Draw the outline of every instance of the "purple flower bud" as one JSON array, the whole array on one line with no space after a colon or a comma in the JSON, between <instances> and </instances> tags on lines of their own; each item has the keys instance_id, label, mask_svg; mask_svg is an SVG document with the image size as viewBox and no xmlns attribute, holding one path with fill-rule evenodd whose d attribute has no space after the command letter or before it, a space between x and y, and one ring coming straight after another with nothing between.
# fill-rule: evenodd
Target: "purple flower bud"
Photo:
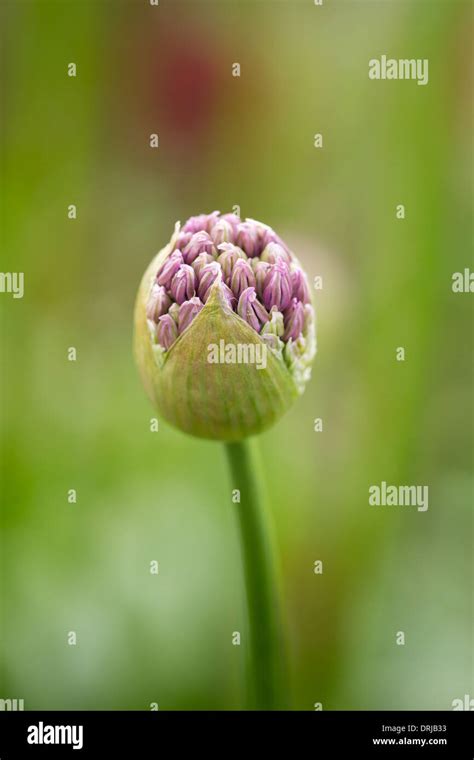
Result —
<instances>
[{"instance_id":1,"label":"purple flower bud","mask_svg":"<svg viewBox=\"0 0 474 760\"><path fill-rule=\"evenodd\" d=\"M307 279L304 273L300 268L296 268L291 274L292 286L292 295L305 304L311 303L311 301Z\"/></svg>"},{"instance_id":2,"label":"purple flower bud","mask_svg":"<svg viewBox=\"0 0 474 760\"><path fill-rule=\"evenodd\" d=\"M179 305L195 296L195 290L196 280L193 268L189 265L183 264L178 270L171 281L170 290L171 295Z\"/></svg>"},{"instance_id":3,"label":"purple flower bud","mask_svg":"<svg viewBox=\"0 0 474 760\"><path fill-rule=\"evenodd\" d=\"M156 333L159 344L168 350L178 336L178 329L176 323L169 314L167 314L160 317L159 319Z\"/></svg>"},{"instance_id":4,"label":"purple flower bud","mask_svg":"<svg viewBox=\"0 0 474 760\"><path fill-rule=\"evenodd\" d=\"M192 238L192 232L180 232L177 237L174 246L174 250L178 249L182 251Z\"/></svg>"},{"instance_id":5,"label":"purple flower bud","mask_svg":"<svg viewBox=\"0 0 474 760\"><path fill-rule=\"evenodd\" d=\"M171 300L163 286L159 285L155 282L153 285L147 304L146 311L146 317L154 322L158 322L159 317L166 313L171 304Z\"/></svg>"},{"instance_id":6,"label":"purple flower bud","mask_svg":"<svg viewBox=\"0 0 474 760\"><path fill-rule=\"evenodd\" d=\"M290 251L288 247L280 237L270 227L266 227L263 233L262 238L262 251L271 243L276 243L284 250L288 257L288 259L285 256L285 260L291 259Z\"/></svg>"},{"instance_id":7,"label":"purple flower bud","mask_svg":"<svg viewBox=\"0 0 474 760\"><path fill-rule=\"evenodd\" d=\"M180 334L186 329L203 307L203 304L198 297L194 297L189 300L182 303L179 309L178 318L178 328Z\"/></svg>"},{"instance_id":8,"label":"purple flower bud","mask_svg":"<svg viewBox=\"0 0 474 760\"><path fill-rule=\"evenodd\" d=\"M263 302L268 310L275 305L280 312L289 306L292 295L292 286L290 272L288 266L281 258L277 258L275 264L271 265L270 270L268 271L264 281L263 296Z\"/></svg>"},{"instance_id":9,"label":"purple flower bud","mask_svg":"<svg viewBox=\"0 0 474 760\"><path fill-rule=\"evenodd\" d=\"M180 250L176 250L169 256L167 258L158 272L156 279L159 285L161 285L168 289L173 277L183 263L183 257Z\"/></svg>"},{"instance_id":10,"label":"purple flower bud","mask_svg":"<svg viewBox=\"0 0 474 760\"><path fill-rule=\"evenodd\" d=\"M254 223L247 221L239 224L237 228L236 244L250 257L258 256L260 252L258 229Z\"/></svg>"},{"instance_id":11,"label":"purple flower bud","mask_svg":"<svg viewBox=\"0 0 474 760\"><path fill-rule=\"evenodd\" d=\"M207 215L203 214L198 215L190 217L183 226L182 230L185 232L190 232L193 234L202 230L205 228L207 220Z\"/></svg>"},{"instance_id":12,"label":"purple flower bud","mask_svg":"<svg viewBox=\"0 0 474 760\"><path fill-rule=\"evenodd\" d=\"M218 246L219 250L223 252L218 255L217 261L222 268L223 278L226 284L229 285L232 272L236 262L239 258L246 259L244 252L241 249L234 245L229 243L223 243Z\"/></svg>"},{"instance_id":13,"label":"purple flower bud","mask_svg":"<svg viewBox=\"0 0 474 760\"><path fill-rule=\"evenodd\" d=\"M255 287L256 281L254 273L247 259L240 258L235 262L230 279L230 288L238 299L242 292L249 287Z\"/></svg>"},{"instance_id":14,"label":"purple flower bud","mask_svg":"<svg viewBox=\"0 0 474 760\"><path fill-rule=\"evenodd\" d=\"M258 240L256 255L261 256L263 252L269 243L276 243L280 245L284 252L288 254L288 259L285 255L285 259L289 264L291 259L290 253L287 247L271 227L261 222L248 218L244 221L253 226L257 234L257 242Z\"/></svg>"},{"instance_id":15,"label":"purple flower bud","mask_svg":"<svg viewBox=\"0 0 474 760\"><path fill-rule=\"evenodd\" d=\"M260 332L261 326L269 320L268 314L262 304L258 301L256 292L253 287L248 287L240 296L237 308L237 312L241 318L245 320L250 326L258 332Z\"/></svg>"},{"instance_id":16,"label":"purple flower bud","mask_svg":"<svg viewBox=\"0 0 474 760\"><path fill-rule=\"evenodd\" d=\"M153 403L166 420L180 429L193 435L225 441L239 441L264 430L287 409L296 395L302 392L310 376L310 366L316 350L316 321L309 298L311 287L293 254L269 226L248 218L243 221L236 215L214 213L192 217L182 228L176 223L169 243L157 254L143 276L136 301L134 316L135 328L134 351L145 388ZM222 361L222 344L238 345L246 337L264 349L258 368L267 370L258 373L246 366L245 357L225 352L225 361L231 360L240 365L230 369L224 366L210 367L216 360L212 341L219 343L218 364Z\"/></svg>"},{"instance_id":17,"label":"purple flower bud","mask_svg":"<svg viewBox=\"0 0 474 760\"><path fill-rule=\"evenodd\" d=\"M237 299L234 294L232 290L223 282L221 284L221 291L226 301L229 308L233 310L237 303Z\"/></svg>"},{"instance_id":18,"label":"purple flower bud","mask_svg":"<svg viewBox=\"0 0 474 760\"><path fill-rule=\"evenodd\" d=\"M224 242L234 242L234 232L231 224L227 221L221 218L213 227L211 230L210 235L213 241L216 246Z\"/></svg>"},{"instance_id":19,"label":"purple flower bud","mask_svg":"<svg viewBox=\"0 0 474 760\"><path fill-rule=\"evenodd\" d=\"M289 307L284 312L284 319L285 331L282 339L286 342L290 339L296 340L302 332L304 327L305 317L304 305L296 298L292 298Z\"/></svg>"},{"instance_id":20,"label":"purple flower bud","mask_svg":"<svg viewBox=\"0 0 474 760\"><path fill-rule=\"evenodd\" d=\"M209 234L203 230L194 234L189 242L183 251L184 257L187 264L191 264L197 257L200 253L204 252L212 255L216 253L216 251L212 240Z\"/></svg>"},{"instance_id":21,"label":"purple flower bud","mask_svg":"<svg viewBox=\"0 0 474 760\"><path fill-rule=\"evenodd\" d=\"M209 254L204 252L199 254L197 258L193 261L192 266L193 269L197 278L199 278L202 270L204 266L214 261L213 257Z\"/></svg>"},{"instance_id":22,"label":"purple flower bud","mask_svg":"<svg viewBox=\"0 0 474 760\"><path fill-rule=\"evenodd\" d=\"M205 304L209 296L210 289L216 279L221 276L221 269L219 263L215 261L206 265L201 271L198 289L198 295L202 302Z\"/></svg>"},{"instance_id":23,"label":"purple flower bud","mask_svg":"<svg viewBox=\"0 0 474 760\"><path fill-rule=\"evenodd\" d=\"M224 214L220 217L221 220L226 222L230 224L233 231L234 237L237 233L237 229L241 221L240 217L232 213Z\"/></svg>"},{"instance_id":24,"label":"purple flower bud","mask_svg":"<svg viewBox=\"0 0 474 760\"><path fill-rule=\"evenodd\" d=\"M267 274L270 268L270 264L269 263L254 259L250 259L253 265L253 270L255 275L256 285L255 285L258 296L260 300L263 300L263 294L264 282Z\"/></svg>"},{"instance_id":25,"label":"purple flower bud","mask_svg":"<svg viewBox=\"0 0 474 760\"><path fill-rule=\"evenodd\" d=\"M282 259L284 261L288 264L290 263L291 259L289 255L281 245L275 242L270 242L261 253L261 260L267 262L271 264L275 264L278 259Z\"/></svg>"},{"instance_id":26,"label":"purple flower bud","mask_svg":"<svg viewBox=\"0 0 474 760\"><path fill-rule=\"evenodd\" d=\"M186 232L196 233L203 230L209 232L219 216L219 211L215 211L210 214L203 214L189 218L183 227L183 231Z\"/></svg>"}]
</instances>

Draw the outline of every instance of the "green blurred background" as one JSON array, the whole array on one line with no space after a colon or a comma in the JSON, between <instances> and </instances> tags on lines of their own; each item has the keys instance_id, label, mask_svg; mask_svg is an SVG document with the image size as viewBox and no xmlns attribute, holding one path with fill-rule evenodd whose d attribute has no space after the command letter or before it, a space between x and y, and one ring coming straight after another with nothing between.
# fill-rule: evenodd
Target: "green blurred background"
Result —
<instances>
[{"instance_id":1,"label":"green blurred background","mask_svg":"<svg viewBox=\"0 0 474 760\"><path fill-rule=\"evenodd\" d=\"M280 553L294 708L312 710L316 701L326 709L451 709L452 700L473 693L472 675L472 295L451 292L451 274L473 264L468 248L472 196L471 3L454 0L328 0L319 8L311 0L190 2L160 0L158 9L140 1L3 0L2 201L2 270L25 272L25 298L1 295L2 476L0 698L24 698L26 709L150 709L239 709L245 706L244 672L246 621L239 548L224 454L219 445L187 437L160 423L159 433L149 432L153 411L141 387L131 354L133 298L144 268L169 238L176 219L240 205L241 214L272 224L301 258L311 278L321 274L325 287L316 293L319 345L312 380L303 398L260 442ZM429 59L430 82L424 88L411 81L370 82L368 59L382 55ZM368 507L368 486L381 482L429 484L430 509ZM159 133L160 149L149 149L149 134ZM232 631L242 631L242 647L232 646ZM77 204L78 219L67 219L68 204ZM406 362L395 361L396 347L405 346ZM406 220L395 219L398 203L406 205ZM405 631L406 646L396 646L396 631ZM69 62L77 63L77 78L66 76ZM77 362L66 360L69 346L77 348ZM312 145L317 132L323 133L323 150ZM77 504L67 503L70 488L77 489ZM230 75L234 62L241 64L241 78ZM150 575L150 561L159 561L159 575ZM77 633L77 646L68 646L68 631ZM323 432L313 432L316 417L323 418ZM323 575L312 572L317 559L323 560Z\"/></svg>"}]
</instances>

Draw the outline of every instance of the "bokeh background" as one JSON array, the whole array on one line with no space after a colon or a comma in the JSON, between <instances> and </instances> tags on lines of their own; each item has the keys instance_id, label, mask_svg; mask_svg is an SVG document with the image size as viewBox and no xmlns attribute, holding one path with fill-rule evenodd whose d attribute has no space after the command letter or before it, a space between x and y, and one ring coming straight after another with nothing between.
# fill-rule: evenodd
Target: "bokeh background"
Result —
<instances>
[{"instance_id":1,"label":"bokeh background","mask_svg":"<svg viewBox=\"0 0 474 760\"><path fill-rule=\"evenodd\" d=\"M322 275L324 288L316 293L319 347L311 384L298 404L260 442L280 557L294 708L311 710L321 701L324 709L451 709L452 700L472 691L472 444L472 295L451 292L451 274L470 266L472 184L471 3L454 0L334 0L318 7L310 0L189 2L162 0L157 8L140 1L2 0L2 269L26 273L23 301L1 294L2 469L0 698L24 698L26 709L150 709L240 709L245 707L244 673L246 618L237 530L222 447L187 437L160 423L159 433L150 433L151 408L140 384L131 354L133 300L144 267L169 238L176 218L239 206L242 214L270 223L299 255L311 277ZM368 59L381 56L428 58L430 81L424 88L411 81L370 82ZM368 506L368 487L379 482L429 484L430 510ZM243 632L242 647L231 646L235 630ZM149 134L159 133L159 149L149 148ZM78 219L67 219L68 204L77 204ZM406 205L406 220L395 219L398 203ZM77 78L67 77L67 63L77 63ZM396 347L405 347L406 362L396 362ZM405 631L406 646L396 646L396 631ZM314 133L323 133L323 149L314 148ZM77 348L77 362L66 360L69 346ZM70 488L77 488L77 504L67 503ZM241 63L241 78L231 77L234 62ZM77 646L66 643L69 630L77 633ZM150 561L159 561L159 575L150 575ZM323 432L313 432L316 417L323 418ZM317 559L323 560L323 575L312 572Z\"/></svg>"}]
</instances>

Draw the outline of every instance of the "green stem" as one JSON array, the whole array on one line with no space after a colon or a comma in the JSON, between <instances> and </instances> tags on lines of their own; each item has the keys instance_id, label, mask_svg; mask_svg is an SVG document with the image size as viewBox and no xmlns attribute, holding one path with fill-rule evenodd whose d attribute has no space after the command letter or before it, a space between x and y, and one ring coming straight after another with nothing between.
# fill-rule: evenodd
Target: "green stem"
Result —
<instances>
[{"instance_id":1,"label":"green stem","mask_svg":"<svg viewBox=\"0 0 474 760\"><path fill-rule=\"evenodd\" d=\"M249 624L249 683L252 708L263 710L283 709L287 703L284 686L285 660L283 652L283 640L280 616L278 586L272 547L271 533L264 510L258 458L252 444L248 441L225 444L232 478L232 488L240 490L240 503L235 504L239 526L245 578Z\"/></svg>"}]
</instances>

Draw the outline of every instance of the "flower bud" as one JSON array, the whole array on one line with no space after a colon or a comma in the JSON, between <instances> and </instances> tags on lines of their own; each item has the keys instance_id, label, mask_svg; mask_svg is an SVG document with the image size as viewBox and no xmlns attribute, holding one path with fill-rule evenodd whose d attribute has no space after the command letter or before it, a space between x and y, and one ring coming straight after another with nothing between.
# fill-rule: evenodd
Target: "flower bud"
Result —
<instances>
[{"instance_id":1,"label":"flower bud","mask_svg":"<svg viewBox=\"0 0 474 760\"><path fill-rule=\"evenodd\" d=\"M255 224L246 221L239 224L237 228L236 243L241 249L243 249L248 257L252 257L258 255L259 251L259 241L258 230Z\"/></svg>"},{"instance_id":2,"label":"flower bud","mask_svg":"<svg viewBox=\"0 0 474 760\"><path fill-rule=\"evenodd\" d=\"M240 258L247 258L241 249L234 245L229 243L223 243L218 246L218 250L222 252L217 256L217 261L220 265L222 270L224 282L229 285L233 268L236 262Z\"/></svg>"},{"instance_id":3,"label":"flower bud","mask_svg":"<svg viewBox=\"0 0 474 760\"><path fill-rule=\"evenodd\" d=\"M180 251L176 249L163 263L156 276L157 283L162 286L169 289L173 277L183 263L183 257Z\"/></svg>"},{"instance_id":4,"label":"flower bud","mask_svg":"<svg viewBox=\"0 0 474 760\"><path fill-rule=\"evenodd\" d=\"M218 219L219 215L219 211L215 211L210 214L203 214L190 218L183 227L183 231L193 233L199 232L203 230L209 232L212 227Z\"/></svg>"},{"instance_id":5,"label":"flower bud","mask_svg":"<svg viewBox=\"0 0 474 760\"><path fill-rule=\"evenodd\" d=\"M221 215L220 219L226 222L231 225L233 237L235 238L237 234L238 227L241 222L240 218L235 214L230 213Z\"/></svg>"},{"instance_id":6,"label":"flower bud","mask_svg":"<svg viewBox=\"0 0 474 760\"><path fill-rule=\"evenodd\" d=\"M292 295L305 304L309 304L311 301L308 285L306 277L301 269L298 267L291 273L292 289Z\"/></svg>"},{"instance_id":7,"label":"flower bud","mask_svg":"<svg viewBox=\"0 0 474 760\"><path fill-rule=\"evenodd\" d=\"M200 231L193 234L190 241L185 247L183 251L183 254L187 264L192 264L199 254L203 252L212 255L216 252L213 241L208 233L204 231Z\"/></svg>"},{"instance_id":8,"label":"flower bud","mask_svg":"<svg viewBox=\"0 0 474 760\"><path fill-rule=\"evenodd\" d=\"M230 309L235 310L237 303L237 299L233 292L225 283L221 283L221 293L224 300Z\"/></svg>"},{"instance_id":9,"label":"flower bud","mask_svg":"<svg viewBox=\"0 0 474 760\"><path fill-rule=\"evenodd\" d=\"M236 298L239 298L242 293L246 288L255 287L256 282L254 273L248 261L248 260L241 258L236 261L231 274L230 283L230 287Z\"/></svg>"},{"instance_id":10,"label":"flower bud","mask_svg":"<svg viewBox=\"0 0 474 760\"><path fill-rule=\"evenodd\" d=\"M213 262L202 268L199 280L198 295L202 302L205 303L209 295L210 289L215 280L221 277L221 270L218 262Z\"/></svg>"},{"instance_id":11,"label":"flower bud","mask_svg":"<svg viewBox=\"0 0 474 760\"><path fill-rule=\"evenodd\" d=\"M183 251L190 241L192 237L192 232L181 232L177 237L174 246L174 250L178 249L181 251Z\"/></svg>"},{"instance_id":12,"label":"flower bud","mask_svg":"<svg viewBox=\"0 0 474 760\"><path fill-rule=\"evenodd\" d=\"M253 269L255 275L256 285L255 285L258 297L263 303L263 290L266 276L270 268L270 264L262 261L258 258L250 259Z\"/></svg>"},{"instance_id":13,"label":"flower bud","mask_svg":"<svg viewBox=\"0 0 474 760\"><path fill-rule=\"evenodd\" d=\"M159 317L157 328L157 339L159 344L165 349L169 349L176 339L178 335L178 331L176 323L172 317L168 314Z\"/></svg>"},{"instance_id":14,"label":"flower bud","mask_svg":"<svg viewBox=\"0 0 474 760\"><path fill-rule=\"evenodd\" d=\"M234 242L234 233L232 225L227 221L223 219L215 223L210 232L210 236L216 247L217 246L225 242Z\"/></svg>"},{"instance_id":15,"label":"flower bud","mask_svg":"<svg viewBox=\"0 0 474 760\"><path fill-rule=\"evenodd\" d=\"M201 271L202 271L203 267L210 263L214 261L214 258L210 254L204 253L199 254L192 264L193 269L197 278L199 279Z\"/></svg>"},{"instance_id":16,"label":"flower bud","mask_svg":"<svg viewBox=\"0 0 474 760\"><path fill-rule=\"evenodd\" d=\"M195 294L195 288L196 280L193 268L189 265L183 264L178 270L173 277L170 286L170 293L176 303L180 304L192 298Z\"/></svg>"},{"instance_id":17,"label":"flower bud","mask_svg":"<svg viewBox=\"0 0 474 760\"><path fill-rule=\"evenodd\" d=\"M189 326L195 317L203 307L203 304L198 297L194 297L189 300L182 303L179 309L178 316L178 328L180 335Z\"/></svg>"},{"instance_id":18,"label":"flower bud","mask_svg":"<svg viewBox=\"0 0 474 760\"><path fill-rule=\"evenodd\" d=\"M264 231L262 238L262 258L263 256L263 251L267 248L270 243L277 243L283 250L285 254L285 260L289 263L291 260L291 253L287 246L275 232L268 226Z\"/></svg>"},{"instance_id":19,"label":"flower bud","mask_svg":"<svg viewBox=\"0 0 474 760\"><path fill-rule=\"evenodd\" d=\"M271 264L275 264L279 258L280 259L289 264L291 260L289 255L282 246L278 243L274 242L270 242L263 250L261 256L261 260L267 262Z\"/></svg>"},{"instance_id":20,"label":"flower bud","mask_svg":"<svg viewBox=\"0 0 474 760\"><path fill-rule=\"evenodd\" d=\"M264 281L263 294L263 302L267 309L271 309L274 306L282 312L290 303L292 295L292 286L290 272L288 266L281 258L277 258L275 263L271 264Z\"/></svg>"},{"instance_id":21,"label":"flower bud","mask_svg":"<svg viewBox=\"0 0 474 760\"><path fill-rule=\"evenodd\" d=\"M290 306L284 311L284 319L285 331L283 337L285 342L291 340L289 339L295 340L299 337L303 330L305 318L304 305L295 298L292 298Z\"/></svg>"},{"instance_id":22,"label":"flower bud","mask_svg":"<svg viewBox=\"0 0 474 760\"><path fill-rule=\"evenodd\" d=\"M305 275L296 258L269 227L254 220L241 221L236 215L214 213L190 218L181 231L178 223L169 244L156 256L145 273L137 297L135 313L135 355L147 393L162 416L181 430L202 437L232 441L238 440L266 429L286 411L308 381L315 350L315 322ZM254 359L264 352L265 362ZM237 354L237 347L246 349ZM234 361L233 356L245 357Z\"/></svg>"},{"instance_id":23,"label":"flower bud","mask_svg":"<svg viewBox=\"0 0 474 760\"><path fill-rule=\"evenodd\" d=\"M170 297L167 294L166 289L162 286L154 282L147 306L146 312L148 319L157 322L160 316L166 313L172 302Z\"/></svg>"},{"instance_id":24,"label":"flower bud","mask_svg":"<svg viewBox=\"0 0 474 760\"><path fill-rule=\"evenodd\" d=\"M252 328L258 332L260 332L261 327L264 323L269 321L269 317L264 307L258 300L256 292L253 287L248 287L241 295L238 302L237 312Z\"/></svg>"}]
</instances>

